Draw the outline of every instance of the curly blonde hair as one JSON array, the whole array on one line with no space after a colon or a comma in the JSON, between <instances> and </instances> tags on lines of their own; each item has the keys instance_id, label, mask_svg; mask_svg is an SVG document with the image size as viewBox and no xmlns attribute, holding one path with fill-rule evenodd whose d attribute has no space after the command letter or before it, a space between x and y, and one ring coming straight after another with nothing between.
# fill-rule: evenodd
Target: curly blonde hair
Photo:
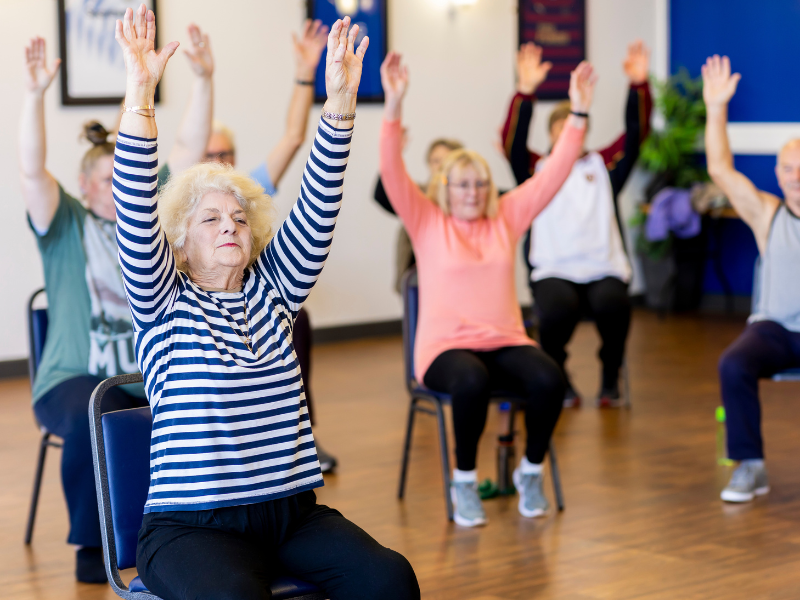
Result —
<instances>
[{"instance_id":1,"label":"curly blonde hair","mask_svg":"<svg viewBox=\"0 0 800 600\"><path fill-rule=\"evenodd\" d=\"M172 175L161 192L158 201L158 214L161 225L174 252L178 269L188 274L187 264L178 257L183 253L175 252L184 248L190 220L204 197L209 193L216 192L233 195L245 213L251 234L251 253L247 266L251 266L274 235L273 226L275 218L274 204L263 188L246 174L236 171L230 166L213 162L198 164L177 175Z\"/></svg>"},{"instance_id":2,"label":"curly blonde hair","mask_svg":"<svg viewBox=\"0 0 800 600\"><path fill-rule=\"evenodd\" d=\"M446 216L450 214L448 187L448 181L453 169L457 167L462 168L473 166L480 176L489 182L489 194L487 200L485 217L492 218L498 215L499 207L499 194L493 181L488 163L481 155L474 151L462 148L451 152L445 160L438 175L431 180L427 192L428 197L438 205Z\"/></svg>"}]
</instances>

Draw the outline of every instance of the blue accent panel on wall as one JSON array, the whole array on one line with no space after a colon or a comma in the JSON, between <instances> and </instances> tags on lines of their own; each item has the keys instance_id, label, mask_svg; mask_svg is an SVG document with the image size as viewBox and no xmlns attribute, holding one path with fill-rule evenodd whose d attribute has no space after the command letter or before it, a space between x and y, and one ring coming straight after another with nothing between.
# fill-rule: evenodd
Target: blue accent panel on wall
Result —
<instances>
[{"instance_id":1,"label":"blue accent panel on wall","mask_svg":"<svg viewBox=\"0 0 800 600\"><path fill-rule=\"evenodd\" d=\"M701 66L709 55L717 54L731 56L733 70L742 74L737 93L730 105L729 117L731 121L748 122L800 122L800 103L785 100L800 97L800 78L788 74L796 71L800 17L800 0L771 0L756 2L749 0L670 0L670 69L674 74L684 65L694 77L699 75Z\"/></svg>"},{"instance_id":2,"label":"blue accent panel on wall","mask_svg":"<svg viewBox=\"0 0 800 600\"><path fill-rule=\"evenodd\" d=\"M723 275L727 280L734 295L750 295L752 291L752 280L754 264L758 255L758 251L752 231L739 219L721 219L717 221L710 221L708 248L709 256L705 273L704 292L712 294L724 294L724 288L717 272L717 263L715 257L719 257ZM735 155L734 160L737 169L748 177L760 189L781 196L774 170L776 157L767 155Z\"/></svg>"},{"instance_id":3,"label":"blue accent panel on wall","mask_svg":"<svg viewBox=\"0 0 800 600\"><path fill-rule=\"evenodd\" d=\"M735 155L734 160L736 169L746 175L755 185L759 189L772 193L779 197L782 197L782 193L778 185L777 178L775 174L776 155Z\"/></svg>"}]
</instances>

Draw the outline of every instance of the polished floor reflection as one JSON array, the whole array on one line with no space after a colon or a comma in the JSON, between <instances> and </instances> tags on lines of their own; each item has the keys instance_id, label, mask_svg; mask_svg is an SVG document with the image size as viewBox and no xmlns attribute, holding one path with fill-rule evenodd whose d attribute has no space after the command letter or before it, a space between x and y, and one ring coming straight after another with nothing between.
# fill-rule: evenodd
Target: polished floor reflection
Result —
<instances>
[{"instance_id":1,"label":"polished floor reflection","mask_svg":"<svg viewBox=\"0 0 800 600\"><path fill-rule=\"evenodd\" d=\"M389 338L322 346L316 349L313 380L319 423L315 432L324 446L340 460L339 471L318 494L320 501L339 509L383 543L405 554L415 567L425 598L454 600L547 599L638 599L655 600L733 598L786 599L800 597L800 471L797 467L800 384L765 382L762 386L768 461L773 492L766 498L743 506L724 505L717 499L730 471L716 465L717 357L742 329L742 319L675 317L660 320L648 312L635 313L629 355L634 409L602 412L585 403L585 408L565 410L556 433L567 507L565 513L531 521L518 516L515 497L486 501L489 525L479 530L464 530L445 521L434 419L419 418L405 502L395 500L402 437L408 401L403 388L400 338ZM37 443L27 380L0 381L0 597L12 599L98 599L115 597L108 588L73 583L74 553L63 543L68 528L58 477L59 450L50 451L33 544L28 550L22 544ZM582 324L571 347L570 367L578 390L589 400L598 387L597 338L590 324ZM479 467L481 476L494 476L496 415L492 414L482 446Z\"/></svg>"}]
</instances>

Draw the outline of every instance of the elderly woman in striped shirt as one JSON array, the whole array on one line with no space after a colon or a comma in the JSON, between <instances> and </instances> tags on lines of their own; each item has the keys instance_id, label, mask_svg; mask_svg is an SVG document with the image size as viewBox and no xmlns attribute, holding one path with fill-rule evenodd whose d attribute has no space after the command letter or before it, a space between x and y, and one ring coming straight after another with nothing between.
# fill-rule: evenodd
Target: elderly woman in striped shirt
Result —
<instances>
[{"instance_id":1,"label":"elderly woman in striped shirt","mask_svg":"<svg viewBox=\"0 0 800 600\"><path fill-rule=\"evenodd\" d=\"M155 87L178 43L167 44L159 53L154 52L155 26L154 16L142 5L135 14L129 9L115 32L124 54L128 78L125 106L116 148L113 186L117 212L119 256L134 323L136 354L153 414L150 487L138 545L137 569L147 587L162 598L269 599L269 581L278 572L288 572L320 586L332 600L420 598L414 572L404 557L382 546L336 511L317 504L313 489L323 484L308 418L300 372L292 344L293 321L323 268L342 198L342 182L348 158L356 100L367 38L356 48L357 25L348 31L349 19L337 22L330 31L326 75L328 98L305 171L298 201L287 219L272 236L268 198L257 184L221 164L198 165L172 181L156 201L157 133L152 105Z\"/></svg>"}]
</instances>

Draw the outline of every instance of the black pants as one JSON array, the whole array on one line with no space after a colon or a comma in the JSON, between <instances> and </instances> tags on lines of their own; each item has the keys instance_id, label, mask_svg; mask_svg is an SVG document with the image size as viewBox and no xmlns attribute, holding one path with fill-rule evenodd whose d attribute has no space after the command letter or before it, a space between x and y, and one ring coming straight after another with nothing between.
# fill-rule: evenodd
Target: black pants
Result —
<instances>
[{"instance_id":1,"label":"black pants","mask_svg":"<svg viewBox=\"0 0 800 600\"><path fill-rule=\"evenodd\" d=\"M51 432L63 439L61 459L61 477L71 525L67 543L90 547L100 547L102 543L100 529L93 465L88 410L91 393L102 380L96 376L87 375L73 378L61 383L49 391L34 404L34 411L39 422ZM110 389L104 396L101 408L103 413L148 405L146 400L130 395L118 387Z\"/></svg>"},{"instance_id":2,"label":"black pants","mask_svg":"<svg viewBox=\"0 0 800 600\"><path fill-rule=\"evenodd\" d=\"M308 313L304 308L301 308L297 315L294 325L293 332L293 343L301 371L301 375L305 392L307 405L309 416L312 426L315 424L311 390L310 386L312 333Z\"/></svg>"},{"instance_id":3,"label":"black pants","mask_svg":"<svg viewBox=\"0 0 800 600\"><path fill-rule=\"evenodd\" d=\"M478 352L467 350L449 350L438 356L424 374L424 384L431 389L451 394L456 448L457 469L467 471L475 469L478 443L484 429L492 390L504 390L515 394L525 401L524 409L527 433L526 455L529 461L537 464L543 461L554 429L561 411L565 389L564 380L557 364L539 348L532 346L514 346L488 352Z\"/></svg>"},{"instance_id":4,"label":"black pants","mask_svg":"<svg viewBox=\"0 0 800 600\"><path fill-rule=\"evenodd\" d=\"M543 349L556 361L563 372L567 356L566 347L582 317L586 316L594 320L602 341L599 357L602 363L602 387L607 390L616 388L623 359L631 318L631 308L627 284L615 277L608 277L588 284L579 284L559 278L546 278L532 283L531 287L540 321L540 339Z\"/></svg>"},{"instance_id":5,"label":"black pants","mask_svg":"<svg viewBox=\"0 0 800 600\"><path fill-rule=\"evenodd\" d=\"M734 460L759 459L764 457L761 430L761 410L758 393L758 379L769 377L782 370L800 367L800 333L789 331L775 321L763 321L750 324L745 330L723 353L719 362L719 372L722 396L726 411L727 440L729 457Z\"/></svg>"},{"instance_id":6,"label":"black pants","mask_svg":"<svg viewBox=\"0 0 800 600\"><path fill-rule=\"evenodd\" d=\"M145 514L137 548L137 569L142 580L149 590L165 600L265 600L270 598L269 582L280 574L288 574L321 587L331 600L407 600L420 598L420 590L412 567L402 555L382 546L361 529L346 519L336 510L316 504L316 495L310 491L272 501L210 510Z\"/></svg>"}]
</instances>

